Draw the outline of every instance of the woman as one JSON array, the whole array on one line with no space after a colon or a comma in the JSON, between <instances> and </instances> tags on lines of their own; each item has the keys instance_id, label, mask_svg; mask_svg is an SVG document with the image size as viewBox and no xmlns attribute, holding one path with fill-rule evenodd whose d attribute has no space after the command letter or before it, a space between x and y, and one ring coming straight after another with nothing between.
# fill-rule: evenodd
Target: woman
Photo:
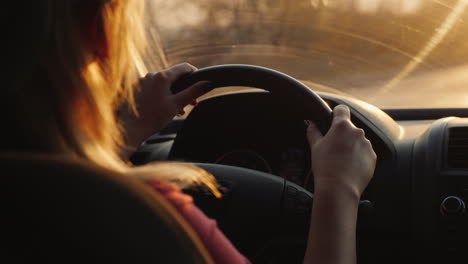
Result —
<instances>
[{"instance_id":1,"label":"woman","mask_svg":"<svg viewBox=\"0 0 468 264\"><path fill-rule=\"evenodd\" d=\"M196 103L196 99L210 89L210 82L200 82L173 96L170 90L171 84L180 77L195 70L190 64L181 64L159 72L146 74L144 78L138 79L144 68L141 58L145 55L145 39L141 12L144 1L132 0L50 0L42 2L46 8L34 11L47 17L42 35L46 41L36 49L38 56L29 58L32 69L17 78L12 77L13 83L6 93L9 99L6 110L13 111L10 129L4 139L27 133L32 136L22 138L21 142L3 142L1 151L31 151L83 158L101 167L144 179L173 204L192 226L205 245L214 261L218 263L249 263L216 227L215 223L194 206L190 197L181 193L179 188L168 182L175 181L182 186L199 183L208 187L215 195L219 194L213 177L194 167L171 164L164 164L133 168L128 163L128 157L145 138L162 128L189 103ZM349 109L343 105L334 108L334 118L329 132L324 137L311 122L307 131L313 158L313 172L315 176L315 197L308 245L304 263L356 263L355 230L359 198L373 174L376 156L362 129L358 129L351 123Z\"/></svg>"}]
</instances>

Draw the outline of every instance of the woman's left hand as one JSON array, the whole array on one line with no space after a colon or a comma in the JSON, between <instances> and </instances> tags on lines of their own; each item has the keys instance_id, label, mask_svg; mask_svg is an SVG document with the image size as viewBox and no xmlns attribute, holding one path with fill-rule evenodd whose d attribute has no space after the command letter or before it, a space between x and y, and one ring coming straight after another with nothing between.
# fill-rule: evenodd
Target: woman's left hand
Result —
<instances>
[{"instance_id":1,"label":"woman's left hand","mask_svg":"<svg viewBox=\"0 0 468 264\"><path fill-rule=\"evenodd\" d=\"M129 109L122 109L119 118L122 123L126 133L126 145L131 148L136 148L147 137L163 128L173 119L175 115L184 113L184 107L190 104L196 104L196 99L210 90L210 82L206 81L201 81L186 89L174 95L170 88L177 79L198 69L187 63L182 63L157 73L149 73L143 78L141 78L139 83L140 87L135 91L135 102L138 115L136 115Z\"/></svg>"}]
</instances>

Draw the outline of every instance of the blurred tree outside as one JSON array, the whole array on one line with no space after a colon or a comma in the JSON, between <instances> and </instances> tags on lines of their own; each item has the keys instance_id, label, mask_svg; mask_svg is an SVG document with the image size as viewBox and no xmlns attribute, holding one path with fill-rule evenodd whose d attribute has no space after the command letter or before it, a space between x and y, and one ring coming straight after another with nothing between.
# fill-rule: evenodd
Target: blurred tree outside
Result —
<instances>
[{"instance_id":1,"label":"blurred tree outside","mask_svg":"<svg viewBox=\"0 0 468 264\"><path fill-rule=\"evenodd\" d=\"M147 4L147 14L146 19L151 39L151 48L154 54L162 54L148 59L150 64L156 62L164 67L185 61L189 62L199 67L228 63L252 64L274 68L302 80L308 80L318 84L351 93L364 87L382 87L396 76L410 63L417 60L417 65L410 75L415 76L429 72L442 70L463 65L468 62L468 38L467 29L468 12L464 9L447 30L443 26L458 6L456 0L427 1L422 0L207 0L149 0ZM439 30L445 30L442 40L419 62L420 53L434 38Z\"/></svg>"}]
</instances>

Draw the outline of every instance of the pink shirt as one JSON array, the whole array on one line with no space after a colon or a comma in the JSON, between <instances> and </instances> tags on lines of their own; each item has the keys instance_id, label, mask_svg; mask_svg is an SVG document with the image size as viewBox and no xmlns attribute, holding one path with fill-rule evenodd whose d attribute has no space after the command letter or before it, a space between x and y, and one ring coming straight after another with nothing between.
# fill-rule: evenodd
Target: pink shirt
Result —
<instances>
[{"instance_id":1,"label":"pink shirt","mask_svg":"<svg viewBox=\"0 0 468 264\"><path fill-rule=\"evenodd\" d=\"M182 215L191 225L202 241L213 259L216 263L228 264L232 263L235 264L250 263L250 261L241 254L238 251L219 229L215 220L209 218L198 208L194 205L192 197L182 192L179 187L173 184L155 181L150 183L151 186L165 197Z\"/></svg>"}]
</instances>

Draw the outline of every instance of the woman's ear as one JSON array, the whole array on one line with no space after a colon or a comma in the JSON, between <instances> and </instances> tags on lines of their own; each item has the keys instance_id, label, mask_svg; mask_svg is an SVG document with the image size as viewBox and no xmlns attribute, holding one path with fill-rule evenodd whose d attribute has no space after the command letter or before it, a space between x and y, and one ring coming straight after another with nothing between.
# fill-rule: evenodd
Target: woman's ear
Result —
<instances>
[{"instance_id":1,"label":"woman's ear","mask_svg":"<svg viewBox=\"0 0 468 264\"><path fill-rule=\"evenodd\" d=\"M90 31L89 35L90 33L89 39L91 47L94 49L94 54L96 58L100 60L104 60L108 58L109 54L109 45L108 40L106 36L102 19L98 18L100 19L95 19L94 23L91 24Z\"/></svg>"},{"instance_id":2,"label":"woman's ear","mask_svg":"<svg viewBox=\"0 0 468 264\"><path fill-rule=\"evenodd\" d=\"M104 26L103 18L102 16L103 12L102 8L104 8L98 4L89 4L83 7L83 11L82 22L83 20L82 36L84 43L85 47L89 53L93 56L94 60L106 60L109 55L109 45ZM88 2L100 2L98 1L85 1Z\"/></svg>"}]
</instances>

